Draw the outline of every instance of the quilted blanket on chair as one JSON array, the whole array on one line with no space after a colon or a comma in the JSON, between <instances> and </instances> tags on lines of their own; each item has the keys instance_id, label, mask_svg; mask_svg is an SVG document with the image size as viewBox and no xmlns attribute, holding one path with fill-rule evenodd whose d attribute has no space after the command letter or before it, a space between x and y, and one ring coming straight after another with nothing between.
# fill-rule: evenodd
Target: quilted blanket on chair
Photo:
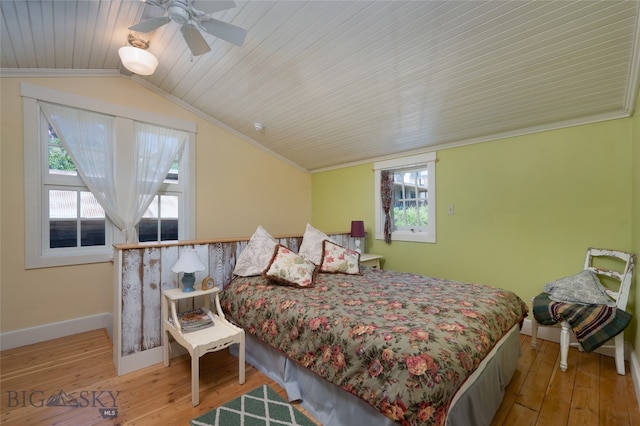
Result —
<instances>
[{"instance_id":1,"label":"quilted blanket on chair","mask_svg":"<svg viewBox=\"0 0 640 426\"><path fill-rule=\"evenodd\" d=\"M533 314L536 321L542 325L553 325L562 321L567 321L576 335L578 341L586 352L590 352L595 350L624 330L630 322L632 315L615 307L603 305L585 305L561 303L552 301L547 293L541 293L533 299Z\"/></svg>"}]
</instances>

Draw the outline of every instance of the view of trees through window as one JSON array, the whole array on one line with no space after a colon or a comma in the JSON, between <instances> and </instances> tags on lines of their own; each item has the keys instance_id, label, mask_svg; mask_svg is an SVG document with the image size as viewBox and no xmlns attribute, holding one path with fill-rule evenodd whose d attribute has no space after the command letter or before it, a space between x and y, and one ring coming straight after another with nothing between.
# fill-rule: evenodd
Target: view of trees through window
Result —
<instances>
[{"instance_id":1,"label":"view of trees through window","mask_svg":"<svg viewBox=\"0 0 640 426\"><path fill-rule=\"evenodd\" d=\"M394 229L399 230L419 230L426 226L428 222L428 206L427 199L428 191L427 187L428 179L428 174L426 169L421 169L417 170L407 170L394 173L393 215Z\"/></svg>"}]
</instances>

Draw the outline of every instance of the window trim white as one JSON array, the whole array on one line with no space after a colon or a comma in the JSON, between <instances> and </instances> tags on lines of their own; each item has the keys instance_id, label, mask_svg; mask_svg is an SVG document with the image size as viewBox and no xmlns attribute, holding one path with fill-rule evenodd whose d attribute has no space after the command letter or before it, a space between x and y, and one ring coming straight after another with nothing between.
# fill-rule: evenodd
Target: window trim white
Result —
<instances>
[{"instance_id":1,"label":"window trim white","mask_svg":"<svg viewBox=\"0 0 640 426\"><path fill-rule=\"evenodd\" d=\"M429 219L426 230L422 232L400 231L392 231L392 241L400 241L436 243L436 173L435 169L436 157L436 151L377 162L374 163L374 170L375 174L374 183L375 221L375 238L379 240L384 240L384 218L380 194L381 172L384 170L394 170L410 168L426 167L428 171L428 195Z\"/></svg>"},{"instance_id":2,"label":"window trim white","mask_svg":"<svg viewBox=\"0 0 640 426\"><path fill-rule=\"evenodd\" d=\"M195 239L196 213L195 193L196 189L195 159L196 123L145 111L138 110L94 99L63 92L26 83L21 83L21 92L23 103L24 151L25 243L25 269L107 262L113 260L113 246L107 246L100 250L89 250L80 248L76 250L52 252L43 248L43 239L44 221L42 217L44 205L43 196L43 153L40 136L42 117L37 101L41 100L116 116L166 127L171 127L187 132L188 136L183 152L180 171L185 186L182 194L183 202L179 213L184 220L179 232L179 239ZM110 241L116 241L113 235Z\"/></svg>"}]
</instances>

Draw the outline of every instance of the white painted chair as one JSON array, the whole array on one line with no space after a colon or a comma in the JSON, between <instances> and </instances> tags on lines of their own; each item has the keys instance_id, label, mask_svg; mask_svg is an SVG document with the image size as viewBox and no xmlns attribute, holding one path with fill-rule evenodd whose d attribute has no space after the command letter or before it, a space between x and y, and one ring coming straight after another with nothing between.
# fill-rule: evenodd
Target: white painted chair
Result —
<instances>
[{"instance_id":1,"label":"white painted chair","mask_svg":"<svg viewBox=\"0 0 640 426\"><path fill-rule=\"evenodd\" d=\"M587 252L584 269L588 269L600 276L610 277L614 281L619 282L619 287L617 292L609 288L606 291L609 296L615 300L617 309L626 310L630 288L632 283L632 278L636 260L636 254L613 250L593 248L589 248ZM579 344L570 342L570 336L571 328L567 321L562 321L561 326L560 347L561 353L560 368L563 372L567 370L567 364L568 350L570 346L577 346L581 351L582 349ZM619 375L625 375L624 354L624 333L620 333L613 338L614 344L608 344L601 347L604 348L615 347L615 354L616 370ZM618 259L625 264L622 272L598 267L594 266L594 259L598 258L602 259L611 258ZM532 331L531 344L534 349L537 347L537 334L539 325L534 317L532 321ZM602 263L598 260L598 264Z\"/></svg>"}]
</instances>

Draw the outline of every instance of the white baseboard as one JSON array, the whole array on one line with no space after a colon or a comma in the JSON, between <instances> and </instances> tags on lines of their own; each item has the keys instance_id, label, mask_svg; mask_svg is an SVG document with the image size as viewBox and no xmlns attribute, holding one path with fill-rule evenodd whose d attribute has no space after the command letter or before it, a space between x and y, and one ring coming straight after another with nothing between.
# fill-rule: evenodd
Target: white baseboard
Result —
<instances>
[{"instance_id":1,"label":"white baseboard","mask_svg":"<svg viewBox=\"0 0 640 426\"><path fill-rule=\"evenodd\" d=\"M160 346L142 351L129 355L120 357L119 359L114 358L114 362L118 376L123 375L160 363L164 362L163 346ZM170 357L173 358L189 353L186 349L174 340L171 344Z\"/></svg>"},{"instance_id":2,"label":"white baseboard","mask_svg":"<svg viewBox=\"0 0 640 426\"><path fill-rule=\"evenodd\" d=\"M67 336L97 329L106 328L109 336L112 340L112 334L113 318L111 313L103 313L84 317L53 323L2 333L0 333L0 350L5 350Z\"/></svg>"}]
</instances>

